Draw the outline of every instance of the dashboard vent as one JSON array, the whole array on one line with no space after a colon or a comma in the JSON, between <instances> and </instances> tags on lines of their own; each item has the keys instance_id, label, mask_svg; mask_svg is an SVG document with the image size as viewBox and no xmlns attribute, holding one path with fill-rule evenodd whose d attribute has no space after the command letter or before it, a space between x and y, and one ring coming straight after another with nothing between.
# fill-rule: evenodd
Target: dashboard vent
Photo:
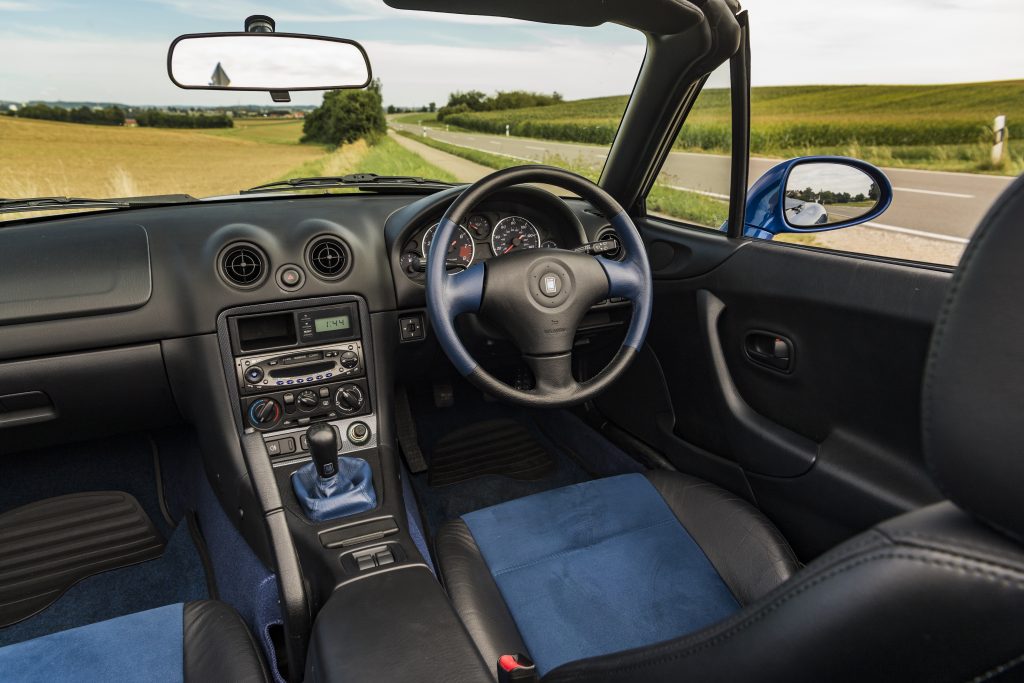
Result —
<instances>
[{"instance_id":1,"label":"dashboard vent","mask_svg":"<svg viewBox=\"0 0 1024 683\"><path fill-rule=\"evenodd\" d=\"M246 243L237 243L229 246L223 251L220 260L220 269L223 276L229 283L241 288L250 288L256 286L262 282L268 270L267 259L263 251L254 245Z\"/></svg>"},{"instance_id":2,"label":"dashboard vent","mask_svg":"<svg viewBox=\"0 0 1024 683\"><path fill-rule=\"evenodd\" d=\"M623 248L616 232L610 226L601 230L601 231L598 235L598 241L602 241L608 239L614 239L620 246L613 251L605 252L602 256L611 260L620 260L623 255Z\"/></svg>"},{"instance_id":3,"label":"dashboard vent","mask_svg":"<svg viewBox=\"0 0 1024 683\"><path fill-rule=\"evenodd\" d=\"M342 240L332 236L325 236L313 239L307 250L307 262L311 270L317 275L325 279L338 279L346 273L350 262L350 255L348 247Z\"/></svg>"}]
</instances>

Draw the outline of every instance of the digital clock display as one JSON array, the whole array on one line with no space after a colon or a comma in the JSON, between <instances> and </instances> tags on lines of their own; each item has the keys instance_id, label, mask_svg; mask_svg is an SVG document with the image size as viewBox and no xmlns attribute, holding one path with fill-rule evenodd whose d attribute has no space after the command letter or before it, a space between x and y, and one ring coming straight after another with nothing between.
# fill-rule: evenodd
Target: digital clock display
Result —
<instances>
[{"instance_id":1,"label":"digital clock display","mask_svg":"<svg viewBox=\"0 0 1024 683\"><path fill-rule=\"evenodd\" d=\"M323 333L341 331L350 329L350 315L339 315L330 317L318 318L314 320L314 326L317 333Z\"/></svg>"}]
</instances>

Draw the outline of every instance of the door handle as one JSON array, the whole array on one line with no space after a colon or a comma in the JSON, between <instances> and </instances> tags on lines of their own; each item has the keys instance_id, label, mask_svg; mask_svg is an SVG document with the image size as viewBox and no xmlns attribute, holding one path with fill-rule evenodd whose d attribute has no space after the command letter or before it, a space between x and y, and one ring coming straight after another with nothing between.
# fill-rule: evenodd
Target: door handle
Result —
<instances>
[{"instance_id":1,"label":"door handle","mask_svg":"<svg viewBox=\"0 0 1024 683\"><path fill-rule=\"evenodd\" d=\"M794 355L794 344L786 337L769 331L755 330L747 333L744 342L744 350L747 357L753 363L779 371L788 373L791 369Z\"/></svg>"}]
</instances>

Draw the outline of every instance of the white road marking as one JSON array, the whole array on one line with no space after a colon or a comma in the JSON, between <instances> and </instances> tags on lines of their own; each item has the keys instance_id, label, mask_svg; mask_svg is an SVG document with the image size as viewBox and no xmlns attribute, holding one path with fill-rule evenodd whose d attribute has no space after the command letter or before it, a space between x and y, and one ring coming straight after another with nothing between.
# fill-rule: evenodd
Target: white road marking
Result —
<instances>
[{"instance_id":1,"label":"white road marking","mask_svg":"<svg viewBox=\"0 0 1024 683\"><path fill-rule=\"evenodd\" d=\"M966 238L935 233L872 222L865 222L864 226L881 230L905 234L932 239L962 244L967 244L970 240Z\"/></svg>"},{"instance_id":2,"label":"white road marking","mask_svg":"<svg viewBox=\"0 0 1024 683\"><path fill-rule=\"evenodd\" d=\"M948 197L966 199L974 199L976 195L940 191L928 190L914 188L894 187L894 191L915 193Z\"/></svg>"},{"instance_id":3,"label":"white road marking","mask_svg":"<svg viewBox=\"0 0 1024 683\"><path fill-rule=\"evenodd\" d=\"M670 185L669 188L676 190L694 193L718 199L727 200L729 199L729 194L724 194L690 188Z\"/></svg>"}]
</instances>

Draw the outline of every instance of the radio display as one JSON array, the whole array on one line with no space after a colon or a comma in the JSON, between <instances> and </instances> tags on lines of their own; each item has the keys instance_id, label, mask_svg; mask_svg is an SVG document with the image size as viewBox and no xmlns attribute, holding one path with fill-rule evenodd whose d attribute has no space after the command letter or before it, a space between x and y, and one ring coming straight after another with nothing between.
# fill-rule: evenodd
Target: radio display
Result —
<instances>
[{"instance_id":1,"label":"radio display","mask_svg":"<svg viewBox=\"0 0 1024 683\"><path fill-rule=\"evenodd\" d=\"M325 333L348 330L351 326L350 315L339 315L337 316L318 318L314 319L314 327L317 333Z\"/></svg>"}]
</instances>

